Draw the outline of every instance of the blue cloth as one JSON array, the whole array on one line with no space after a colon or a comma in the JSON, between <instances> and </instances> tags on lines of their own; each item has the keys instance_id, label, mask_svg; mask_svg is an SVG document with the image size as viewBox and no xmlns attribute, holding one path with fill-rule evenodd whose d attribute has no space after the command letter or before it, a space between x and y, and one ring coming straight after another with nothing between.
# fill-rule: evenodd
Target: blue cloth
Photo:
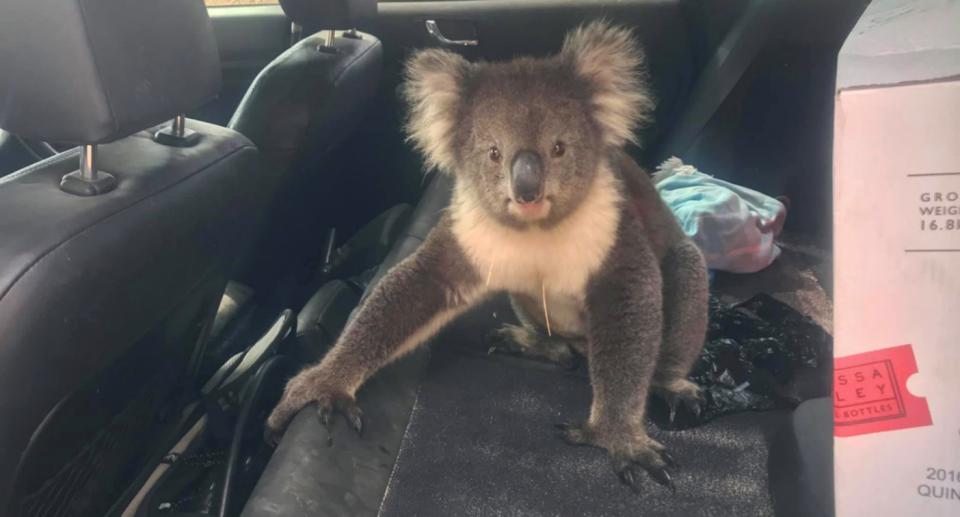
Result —
<instances>
[{"instance_id":1,"label":"blue cloth","mask_svg":"<svg viewBox=\"0 0 960 517\"><path fill-rule=\"evenodd\" d=\"M664 162L654 175L655 186L668 206L674 213L686 234L690 236L702 250L710 269L741 273L756 272L769 266L782 252L775 239L786 213L786 207L779 200L756 191L718 179L703 173L674 157Z\"/></svg>"}]
</instances>

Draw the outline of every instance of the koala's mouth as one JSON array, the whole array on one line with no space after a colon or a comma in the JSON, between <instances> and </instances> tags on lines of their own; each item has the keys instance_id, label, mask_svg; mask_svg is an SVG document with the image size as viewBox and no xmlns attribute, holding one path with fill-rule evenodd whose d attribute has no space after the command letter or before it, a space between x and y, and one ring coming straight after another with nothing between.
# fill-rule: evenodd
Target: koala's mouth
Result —
<instances>
[{"instance_id":1,"label":"koala's mouth","mask_svg":"<svg viewBox=\"0 0 960 517\"><path fill-rule=\"evenodd\" d=\"M549 214L552 203L548 195L536 202L526 203L520 203L512 199L508 200L507 209L510 214L520 220L530 222L538 221L546 218Z\"/></svg>"}]
</instances>

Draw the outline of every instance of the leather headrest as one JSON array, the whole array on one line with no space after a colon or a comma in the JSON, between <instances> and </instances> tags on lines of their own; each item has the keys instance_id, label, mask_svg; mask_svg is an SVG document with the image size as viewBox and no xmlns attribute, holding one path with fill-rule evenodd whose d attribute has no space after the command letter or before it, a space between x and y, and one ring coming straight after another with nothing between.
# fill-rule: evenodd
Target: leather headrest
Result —
<instances>
[{"instance_id":1,"label":"leather headrest","mask_svg":"<svg viewBox=\"0 0 960 517\"><path fill-rule=\"evenodd\" d=\"M0 0L0 126L21 137L72 144L94 144L118 139L197 107L218 94L221 79L218 52L203 0Z\"/></svg>"},{"instance_id":2,"label":"leather headrest","mask_svg":"<svg viewBox=\"0 0 960 517\"><path fill-rule=\"evenodd\" d=\"M279 0L284 11L291 20L310 30L333 29L350 29L360 27L374 18L377 12L377 0Z\"/></svg>"}]
</instances>

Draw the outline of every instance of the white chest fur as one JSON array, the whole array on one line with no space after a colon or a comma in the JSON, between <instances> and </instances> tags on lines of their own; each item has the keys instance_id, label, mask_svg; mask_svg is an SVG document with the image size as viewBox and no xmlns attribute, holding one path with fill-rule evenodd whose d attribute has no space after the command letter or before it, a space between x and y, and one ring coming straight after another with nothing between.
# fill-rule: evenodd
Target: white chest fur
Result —
<instances>
[{"instance_id":1,"label":"white chest fur","mask_svg":"<svg viewBox=\"0 0 960 517\"><path fill-rule=\"evenodd\" d=\"M471 262L483 279L487 289L527 295L540 301L545 293L548 307L552 305L562 312L579 312L574 308L582 307L587 283L591 275L600 268L615 243L620 219L620 195L613 173L603 168L594 182L589 193L578 208L557 225L547 230L536 228L519 230L502 225L484 213L484 209L466 200L455 191L451 210L454 234Z\"/></svg>"}]
</instances>

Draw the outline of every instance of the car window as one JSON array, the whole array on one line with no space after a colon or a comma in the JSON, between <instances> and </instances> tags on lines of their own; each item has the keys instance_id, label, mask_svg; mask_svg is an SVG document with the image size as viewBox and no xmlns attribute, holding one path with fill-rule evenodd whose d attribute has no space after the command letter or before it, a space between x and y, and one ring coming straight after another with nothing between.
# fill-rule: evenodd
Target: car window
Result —
<instances>
[{"instance_id":1,"label":"car window","mask_svg":"<svg viewBox=\"0 0 960 517\"><path fill-rule=\"evenodd\" d=\"M209 7L244 6L277 4L279 0L204 0L206 5Z\"/></svg>"}]
</instances>

